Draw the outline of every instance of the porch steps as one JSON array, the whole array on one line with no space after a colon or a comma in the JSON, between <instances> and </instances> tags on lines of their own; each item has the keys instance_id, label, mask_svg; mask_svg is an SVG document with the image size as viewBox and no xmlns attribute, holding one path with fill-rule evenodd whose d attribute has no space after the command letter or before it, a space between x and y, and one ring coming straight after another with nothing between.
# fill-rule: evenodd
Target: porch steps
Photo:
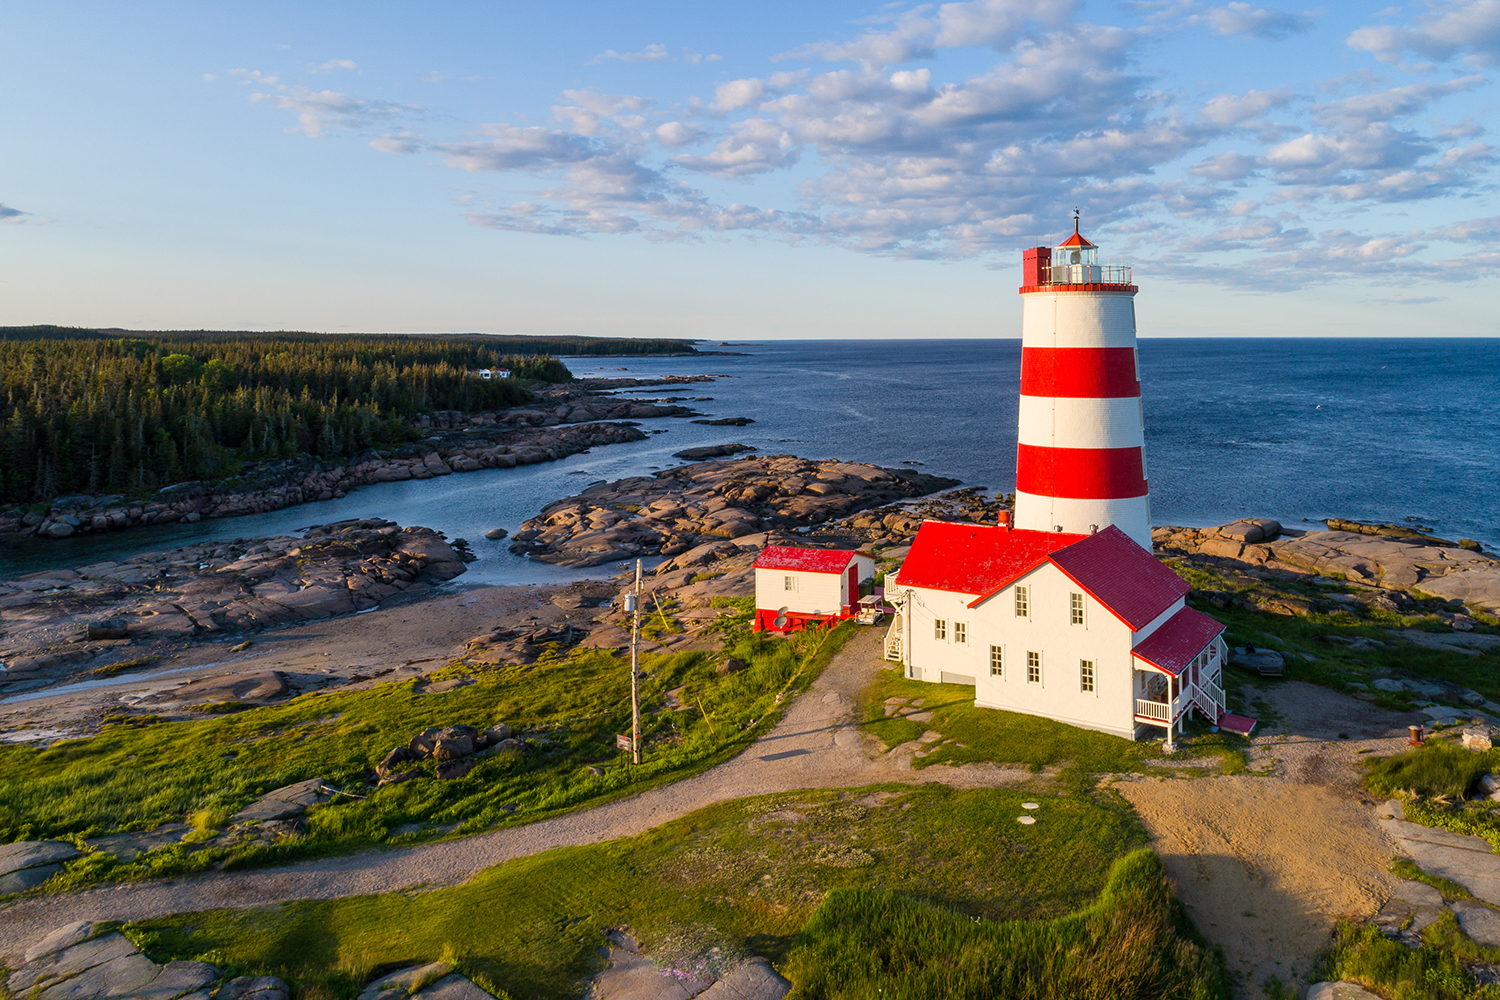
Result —
<instances>
[{"instance_id":1,"label":"porch steps","mask_svg":"<svg viewBox=\"0 0 1500 1000\"><path fill-rule=\"evenodd\" d=\"M1219 716L1216 724L1219 728L1248 738L1258 722L1254 719L1225 712Z\"/></svg>"}]
</instances>

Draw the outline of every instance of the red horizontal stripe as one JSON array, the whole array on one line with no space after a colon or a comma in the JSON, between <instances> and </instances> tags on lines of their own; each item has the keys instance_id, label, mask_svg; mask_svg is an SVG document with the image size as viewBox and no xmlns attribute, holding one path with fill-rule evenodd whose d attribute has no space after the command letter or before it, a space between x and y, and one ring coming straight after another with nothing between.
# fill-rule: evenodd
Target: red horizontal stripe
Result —
<instances>
[{"instance_id":1,"label":"red horizontal stripe","mask_svg":"<svg viewBox=\"0 0 1500 1000\"><path fill-rule=\"evenodd\" d=\"M1035 495L1074 499L1124 499L1146 495L1147 487L1140 448L1097 449L1054 448L1022 444L1018 448L1017 473L1017 490Z\"/></svg>"},{"instance_id":2,"label":"red horizontal stripe","mask_svg":"<svg viewBox=\"0 0 1500 1000\"><path fill-rule=\"evenodd\" d=\"M1140 396L1140 386L1136 378L1133 348L1044 348L1026 347L1022 353L1021 395L1044 397L1105 398L1136 397Z\"/></svg>"}]
</instances>

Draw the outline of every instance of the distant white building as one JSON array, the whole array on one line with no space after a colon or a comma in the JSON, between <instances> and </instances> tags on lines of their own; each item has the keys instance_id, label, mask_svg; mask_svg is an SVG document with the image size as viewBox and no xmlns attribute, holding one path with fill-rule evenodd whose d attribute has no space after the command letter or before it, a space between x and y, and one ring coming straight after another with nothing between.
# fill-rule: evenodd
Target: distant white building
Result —
<instances>
[{"instance_id":1,"label":"distant white building","mask_svg":"<svg viewBox=\"0 0 1500 1000\"><path fill-rule=\"evenodd\" d=\"M908 678L974 686L976 706L1028 713L1129 738L1139 735L1143 726L1171 729L1195 709L1220 727L1247 733L1255 721L1227 714L1221 679L1227 652L1219 622L1184 605L1190 585L1114 525L1089 536L1011 528L1007 517L999 526L929 521L923 524L899 573L885 577L885 599L898 610L887 636L887 656L900 661Z\"/></svg>"},{"instance_id":2,"label":"distant white building","mask_svg":"<svg viewBox=\"0 0 1500 1000\"><path fill-rule=\"evenodd\" d=\"M765 548L754 564L756 591L756 614L753 626L755 631L799 631L809 624L819 624L854 617L858 612L860 584L874 579L874 559L864 552L772 546Z\"/></svg>"},{"instance_id":3,"label":"distant white building","mask_svg":"<svg viewBox=\"0 0 1500 1000\"><path fill-rule=\"evenodd\" d=\"M511 372L509 369L497 368L492 369L482 369L468 370L467 373L470 377L477 377L486 380L490 380L495 378L506 379L511 377Z\"/></svg>"}]
</instances>

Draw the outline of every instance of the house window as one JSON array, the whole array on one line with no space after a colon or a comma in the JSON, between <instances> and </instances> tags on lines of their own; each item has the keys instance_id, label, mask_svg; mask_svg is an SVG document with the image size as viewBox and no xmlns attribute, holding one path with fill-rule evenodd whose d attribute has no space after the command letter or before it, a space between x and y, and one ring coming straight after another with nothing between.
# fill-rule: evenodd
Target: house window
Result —
<instances>
[{"instance_id":1,"label":"house window","mask_svg":"<svg viewBox=\"0 0 1500 1000\"><path fill-rule=\"evenodd\" d=\"M1041 679L1041 653L1034 651L1027 651L1027 679L1028 683L1039 684Z\"/></svg>"},{"instance_id":2,"label":"house window","mask_svg":"<svg viewBox=\"0 0 1500 1000\"><path fill-rule=\"evenodd\" d=\"M1025 586L1017 586L1015 589L1015 616L1019 618L1029 618L1029 588Z\"/></svg>"},{"instance_id":3,"label":"house window","mask_svg":"<svg viewBox=\"0 0 1500 1000\"><path fill-rule=\"evenodd\" d=\"M994 677L1003 677L1004 665L1003 649L1001 646L991 645L989 649L990 675Z\"/></svg>"},{"instance_id":4,"label":"house window","mask_svg":"<svg viewBox=\"0 0 1500 1000\"><path fill-rule=\"evenodd\" d=\"M798 580L796 576L787 574L784 578L784 590L788 592L794 592L798 590Z\"/></svg>"},{"instance_id":5,"label":"house window","mask_svg":"<svg viewBox=\"0 0 1500 1000\"><path fill-rule=\"evenodd\" d=\"M966 623L958 622L953 622L953 641L958 644L966 644L967 640L967 627Z\"/></svg>"},{"instance_id":6,"label":"house window","mask_svg":"<svg viewBox=\"0 0 1500 1000\"><path fill-rule=\"evenodd\" d=\"M1085 693L1093 693L1095 689L1095 676L1094 661L1090 660L1080 660L1080 681L1081 691Z\"/></svg>"},{"instance_id":7,"label":"house window","mask_svg":"<svg viewBox=\"0 0 1500 1000\"><path fill-rule=\"evenodd\" d=\"M934 619L934 639L941 641L946 640L947 636L947 622L943 619Z\"/></svg>"},{"instance_id":8,"label":"house window","mask_svg":"<svg viewBox=\"0 0 1500 1000\"><path fill-rule=\"evenodd\" d=\"M1085 625L1084 612L1085 607L1083 594L1075 592L1070 594L1070 624L1077 626Z\"/></svg>"}]
</instances>

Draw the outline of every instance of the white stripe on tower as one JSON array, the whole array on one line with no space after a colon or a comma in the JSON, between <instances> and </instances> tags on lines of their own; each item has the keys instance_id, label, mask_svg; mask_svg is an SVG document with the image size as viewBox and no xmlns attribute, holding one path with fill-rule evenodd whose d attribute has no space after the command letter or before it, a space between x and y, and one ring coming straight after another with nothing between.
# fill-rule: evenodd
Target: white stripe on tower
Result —
<instances>
[{"instance_id":1,"label":"white stripe on tower","mask_svg":"<svg viewBox=\"0 0 1500 1000\"><path fill-rule=\"evenodd\" d=\"M1114 523L1149 551L1151 545L1133 295L1136 290L1126 274L1103 273L1093 265L1094 246L1076 234L1056 250L1084 268L1073 268L1070 275L1091 274L1103 279L1087 284L1053 284L1047 247L1027 252L1023 305L1023 341L1015 519L1016 527L1086 533Z\"/></svg>"}]
</instances>

